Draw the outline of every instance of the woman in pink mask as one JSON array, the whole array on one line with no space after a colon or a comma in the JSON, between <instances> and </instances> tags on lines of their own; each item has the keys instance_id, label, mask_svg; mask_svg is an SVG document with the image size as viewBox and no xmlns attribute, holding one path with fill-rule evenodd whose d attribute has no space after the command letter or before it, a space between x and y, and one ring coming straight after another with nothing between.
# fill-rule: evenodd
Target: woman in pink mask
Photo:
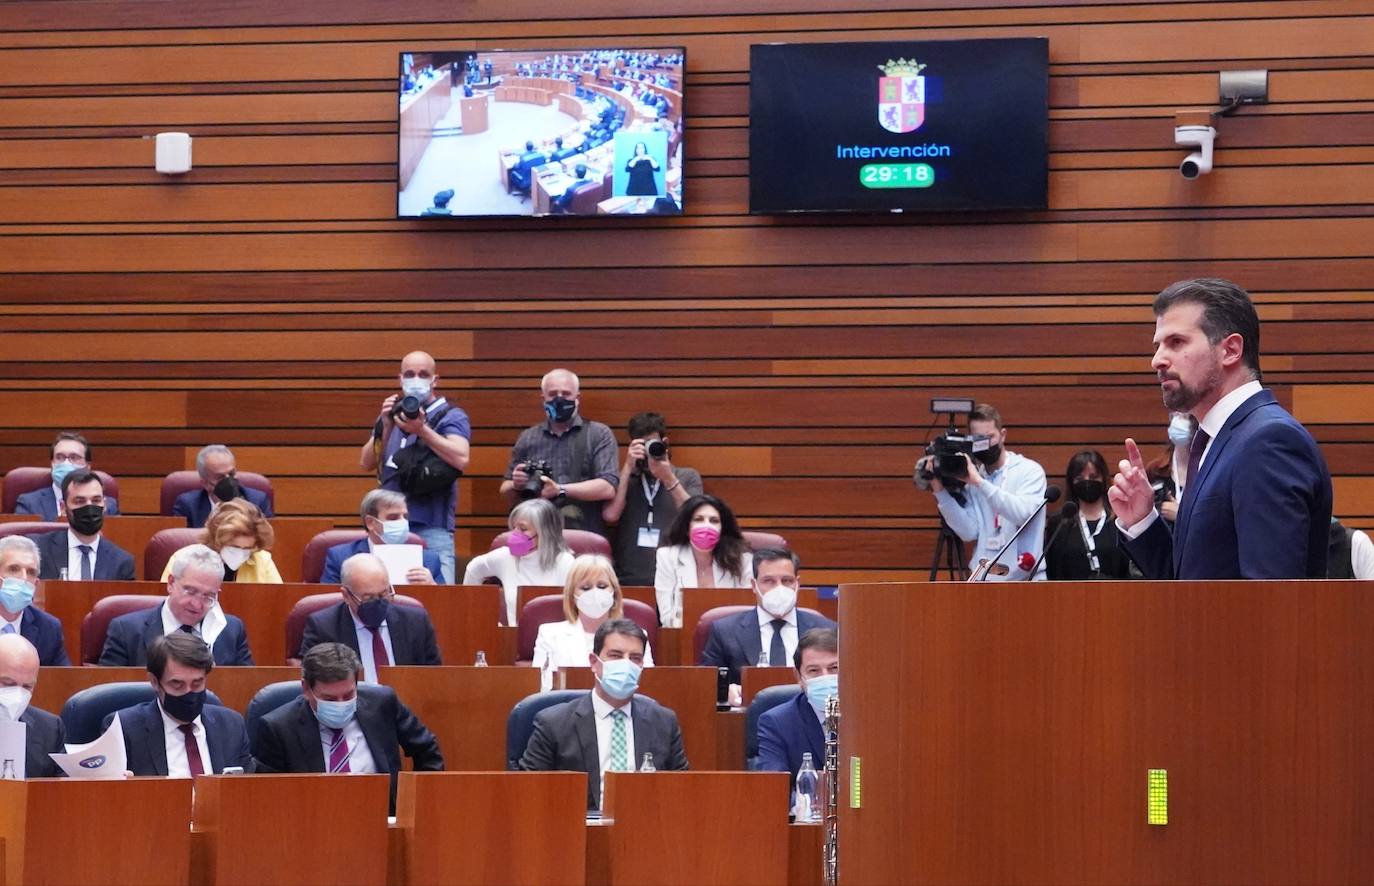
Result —
<instances>
[{"instance_id":1,"label":"woman in pink mask","mask_svg":"<svg viewBox=\"0 0 1374 886\"><path fill-rule=\"evenodd\" d=\"M696 495L684 502L656 554L655 588L661 626L682 628L682 589L696 587L750 588L752 573L752 554L730 507L715 496Z\"/></svg>"},{"instance_id":2,"label":"woman in pink mask","mask_svg":"<svg viewBox=\"0 0 1374 886\"><path fill-rule=\"evenodd\" d=\"M505 544L473 559L467 565L463 581L465 585L481 584L488 578L497 578L502 585L505 603L505 624L516 625L516 589L522 585L547 586L564 584L574 559L564 539L562 516L551 502L545 499L531 499L517 504L508 517L509 532Z\"/></svg>"},{"instance_id":3,"label":"woman in pink mask","mask_svg":"<svg viewBox=\"0 0 1374 886\"><path fill-rule=\"evenodd\" d=\"M622 590L610 560L603 556L590 554L576 557L564 587L563 606L565 620L540 625L535 643L532 664L541 670L541 692L553 688L553 678L560 668L573 667L587 668L588 656L592 651L595 632L606 620L624 618ZM646 644L643 667L653 667L651 651Z\"/></svg>"}]
</instances>

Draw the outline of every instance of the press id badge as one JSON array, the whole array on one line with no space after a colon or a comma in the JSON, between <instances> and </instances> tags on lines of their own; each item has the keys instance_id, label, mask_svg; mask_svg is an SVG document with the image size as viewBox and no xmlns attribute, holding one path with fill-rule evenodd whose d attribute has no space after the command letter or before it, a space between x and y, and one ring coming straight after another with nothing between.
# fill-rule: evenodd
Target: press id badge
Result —
<instances>
[{"instance_id":1,"label":"press id badge","mask_svg":"<svg viewBox=\"0 0 1374 886\"><path fill-rule=\"evenodd\" d=\"M660 530L655 527L648 526L638 528L638 538L637 543L639 547L646 548L655 548L659 547Z\"/></svg>"}]
</instances>

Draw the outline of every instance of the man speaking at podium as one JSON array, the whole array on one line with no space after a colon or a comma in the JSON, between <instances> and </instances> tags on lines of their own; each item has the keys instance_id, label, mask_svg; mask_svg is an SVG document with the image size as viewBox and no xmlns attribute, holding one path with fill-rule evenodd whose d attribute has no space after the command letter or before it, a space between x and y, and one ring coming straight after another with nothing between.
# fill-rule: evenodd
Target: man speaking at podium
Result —
<instances>
[{"instance_id":1,"label":"man speaking at podium","mask_svg":"<svg viewBox=\"0 0 1374 886\"><path fill-rule=\"evenodd\" d=\"M1125 440L1127 452L1109 494L1126 550L1149 579L1288 579L1325 577L1332 493L1329 471L1314 438L1261 384L1258 316L1247 292L1224 279L1199 279L1177 282L1160 293L1154 301L1156 351L1152 361L1167 409L1192 414L1200 424L1189 448L1188 479L1172 533L1154 508L1152 490L1138 446L1132 439Z\"/></svg>"}]
</instances>

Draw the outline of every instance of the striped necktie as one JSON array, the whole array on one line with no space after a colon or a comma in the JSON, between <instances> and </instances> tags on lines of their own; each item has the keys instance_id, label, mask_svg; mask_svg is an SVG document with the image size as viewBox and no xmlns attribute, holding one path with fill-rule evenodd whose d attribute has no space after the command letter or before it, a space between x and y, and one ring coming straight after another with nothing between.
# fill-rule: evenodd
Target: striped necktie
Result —
<instances>
[{"instance_id":1,"label":"striped necktie","mask_svg":"<svg viewBox=\"0 0 1374 886\"><path fill-rule=\"evenodd\" d=\"M331 739L328 772L332 774L351 772L349 762L350 750L342 729L331 728Z\"/></svg>"}]
</instances>

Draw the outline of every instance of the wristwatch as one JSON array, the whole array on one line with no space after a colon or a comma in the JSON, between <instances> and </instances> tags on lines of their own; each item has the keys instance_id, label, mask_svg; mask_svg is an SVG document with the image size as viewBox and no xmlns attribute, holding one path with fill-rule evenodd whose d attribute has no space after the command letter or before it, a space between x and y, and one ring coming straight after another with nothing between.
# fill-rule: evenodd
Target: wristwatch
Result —
<instances>
[{"instance_id":1,"label":"wristwatch","mask_svg":"<svg viewBox=\"0 0 1374 886\"><path fill-rule=\"evenodd\" d=\"M567 497L565 488L561 484L558 486L558 490L556 498L560 503L565 502Z\"/></svg>"}]
</instances>

